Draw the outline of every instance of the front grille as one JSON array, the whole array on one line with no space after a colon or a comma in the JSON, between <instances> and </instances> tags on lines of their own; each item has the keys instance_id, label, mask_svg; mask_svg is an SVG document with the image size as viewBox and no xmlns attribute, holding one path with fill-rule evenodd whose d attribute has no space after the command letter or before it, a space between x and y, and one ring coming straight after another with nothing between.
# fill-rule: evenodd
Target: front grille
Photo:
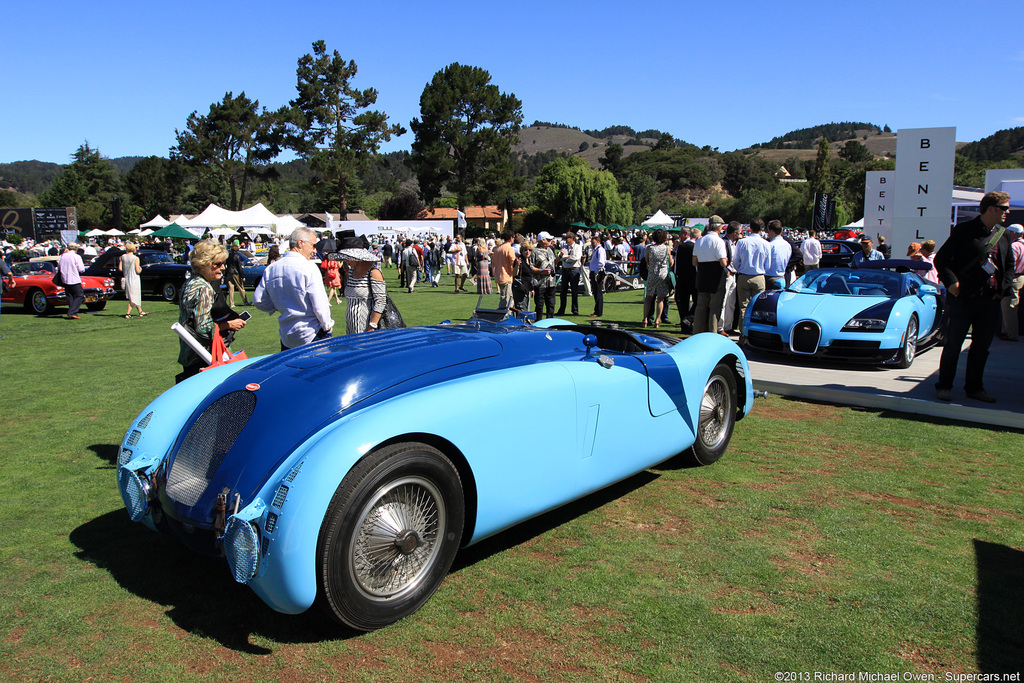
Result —
<instances>
[{"instance_id":1,"label":"front grille","mask_svg":"<svg viewBox=\"0 0 1024 683\"><path fill-rule=\"evenodd\" d=\"M783 343L781 337L777 334L753 330L746 332L748 339L752 345L765 349L781 351L783 348Z\"/></svg>"},{"instance_id":2,"label":"front grille","mask_svg":"<svg viewBox=\"0 0 1024 683\"><path fill-rule=\"evenodd\" d=\"M211 404L189 430L175 458L167 480L167 494L172 500L188 506L195 505L206 488L223 459L253 413L256 401L254 392L243 390L227 394Z\"/></svg>"},{"instance_id":3,"label":"front grille","mask_svg":"<svg viewBox=\"0 0 1024 683\"><path fill-rule=\"evenodd\" d=\"M138 430L132 430L126 442L127 446L135 447L138 443L142 433Z\"/></svg>"},{"instance_id":4,"label":"front grille","mask_svg":"<svg viewBox=\"0 0 1024 683\"><path fill-rule=\"evenodd\" d=\"M879 341L859 340L840 340L836 339L826 350L826 355L832 355L849 358L875 358L879 353L881 345Z\"/></svg>"},{"instance_id":5,"label":"front grille","mask_svg":"<svg viewBox=\"0 0 1024 683\"><path fill-rule=\"evenodd\" d=\"M794 326L791 345L793 352L807 354L814 354L817 350L821 335L821 328L815 321L801 321Z\"/></svg>"},{"instance_id":6,"label":"front grille","mask_svg":"<svg viewBox=\"0 0 1024 683\"><path fill-rule=\"evenodd\" d=\"M137 424L138 429L143 429L147 427L153 415L153 411L149 411Z\"/></svg>"}]
</instances>

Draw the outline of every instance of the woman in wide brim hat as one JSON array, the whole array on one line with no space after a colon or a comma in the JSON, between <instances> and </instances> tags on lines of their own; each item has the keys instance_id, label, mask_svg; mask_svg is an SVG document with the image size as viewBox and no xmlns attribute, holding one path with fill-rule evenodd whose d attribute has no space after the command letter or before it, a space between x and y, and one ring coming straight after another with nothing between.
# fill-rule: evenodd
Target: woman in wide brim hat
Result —
<instances>
[{"instance_id":1,"label":"woman in wide brim hat","mask_svg":"<svg viewBox=\"0 0 1024 683\"><path fill-rule=\"evenodd\" d=\"M369 245L365 236L349 236L339 239L337 246L338 257L344 261L347 273L345 296L347 300L346 321L346 335L376 330L386 305L386 285L378 265L379 258L368 249Z\"/></svg>"}]
</instances>

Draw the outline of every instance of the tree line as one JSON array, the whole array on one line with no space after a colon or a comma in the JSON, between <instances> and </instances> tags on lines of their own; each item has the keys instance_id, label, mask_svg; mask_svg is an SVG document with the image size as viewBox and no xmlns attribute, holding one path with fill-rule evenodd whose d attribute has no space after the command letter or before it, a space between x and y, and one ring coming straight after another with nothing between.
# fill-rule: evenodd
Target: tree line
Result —
<instances>
[{"instance_id":1,"label":"tree line","mask_svg":"<svg viewBox=\"0 0 1024 683\"><path fill-rule=\"evenodd\" d=\"M777 162L770 162L751 150L722 153L708 146L699 148L664 132L619 126L583 132L594 137L629 136L623 144L607 143L597 169L575 154L552 151L531 155L512 151L522 127L522 103L514 94L502 92L485 69L454 63L437 72L420 94L420 114L408 124L415 136L411 151L380 154L380 145L406 129L375 108L377 90L353 86L358 67L318 40L296 63L296 97L273 111L243 93L228 92L205 112L191 112L166 157L122 158L113 163L86 141L59 172L51 175L47 163L21 162L0 167L4 179L22 178L35 206L76 206L82 229L138 224L157 214L196 213L211 202L236 210L260 201L277 213L366 211L371 217L409 219L426 206L509 205L527 210L512 223L517 229L560 229L574 221L633 224L657 210L697 217L715 214L745 223L756 217L778 218L790 226L809 225L814 191L829 191L836 197L838 219L845 222L858 215L863 204L864 171L894 168L892 159L878 159L855 138L865 130L880 131L879 127L854 121L797 130L762 146L813 141L818 147L817 159L805 161L793 156L783 162L793 177L808 183L779 183ZM1020 130L1002 131L969 155L958 154L955 183L980 187L985 169L1014 160L984 160L985 154L1009 154L1021 147ZM0 189L0 206L24 206L25 196ZM836 157L829 147L830 135L846 142ZM286 163L272 161L287 149L297 157ZM646 148L627 156L624 147L633 144ZM574 127L535 121L534 126Z\"/></svg>"}]
</instances>

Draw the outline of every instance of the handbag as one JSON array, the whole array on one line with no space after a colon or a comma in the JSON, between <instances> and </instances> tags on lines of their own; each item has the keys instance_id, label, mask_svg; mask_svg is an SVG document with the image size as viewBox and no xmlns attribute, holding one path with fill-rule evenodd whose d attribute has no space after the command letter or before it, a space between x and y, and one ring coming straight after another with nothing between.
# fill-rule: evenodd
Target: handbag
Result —
<instances>
[{"instance_id":1,"label":"handbag","mask_svg":"<svg viewBox=\"0 0 1024 683\"><path fill-rule=\"evenodd\" d=\"M386 329L398 329L407 327L397 307L389 295L385 294L385 307L379 318L377 330ZM368 292L372 298L371 275L373 268L367 275L367 284Z\"/></svg>"},{"instance_id":2,"label":"handbag","mask_svg":"<svg viewBox=\"0 0 1024 683\"><path fill-rule=\"evenodd\" d=\"M62 277L61 272L59 267L58 267L52 279L53 284L58 287L64 287L65 284Z\"/></svg>"},{"instance_id":3,"label":"handbag","mask_svg":"<svg viewBox=\"0 0 1024 683\"><path fill-rule=\"evenodd\" d=\"M395 329L407 327L397 307L389 296L387 296L384 313L383 311L378 322L378 329Z\"/></svg>"}]
</instances>

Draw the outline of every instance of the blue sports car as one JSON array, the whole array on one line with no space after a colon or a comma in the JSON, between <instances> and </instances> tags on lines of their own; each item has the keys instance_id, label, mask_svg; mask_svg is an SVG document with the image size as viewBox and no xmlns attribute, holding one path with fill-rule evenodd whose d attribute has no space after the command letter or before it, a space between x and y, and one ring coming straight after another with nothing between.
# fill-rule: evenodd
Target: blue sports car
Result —
<instances>
[{"instance_id":1,"label":"blue sports car","mask_svg":"<svg viewBox=\"0 0 1024 683\"><path fill-rule=\"evenodd\" d=\"M363 631L383 627L417 611L445 578L457 550L530 518L605 487L677 455L699 464L711 464L723 454L736 422L750 411L753 395L747 360L737 344L716 334L697 335L685 340L549 319L531 327L516 320L482 321L383 331L335 338L277 354L215 367L168 390L140 413L127 431L119 453L118 484L131 519L173 536L197 552L225 557L235 580L248 584L271 608L297 614L317 603L338 621ZM510 430L513 405L536 405L542 413L530 426L529 447Z\"/></svg>"},{"instance_id":2,"label":"blue sports car","mask_svg":"<svg viewBox=\"0 0 1024 683\"><path fill-rule=\"evenodd\" d=\"M938 340L943 304L938 288L910 271L922 268L922 261L870 261L859 268L826 268L809 271L783 290L761 292L749 303L744 320L745 343L751 348L800 355L910 367L919 348Z\"/></svg>"}]
</instances>

